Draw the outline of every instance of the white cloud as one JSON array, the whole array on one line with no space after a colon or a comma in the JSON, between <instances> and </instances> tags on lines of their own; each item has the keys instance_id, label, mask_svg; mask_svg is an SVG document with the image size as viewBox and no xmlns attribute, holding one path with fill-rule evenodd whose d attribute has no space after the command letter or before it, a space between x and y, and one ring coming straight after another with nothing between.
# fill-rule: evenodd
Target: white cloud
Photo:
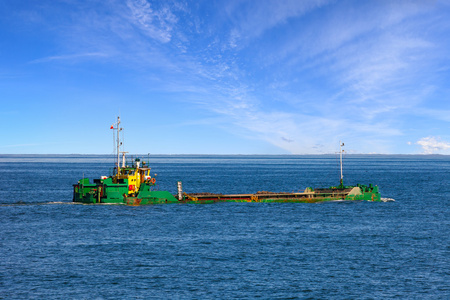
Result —
<instances>
[{"instance_id":1,"label":"white cloud","mask_svg":"<svg viewBox=\"0 0 450 300\"><path fill-rule=\"evenodd\" d=\"M450 149L450 143L443 141L438 137L428 136L430 137L425 137L416 142L416 144L420 145L422 147L424 155L425 154L441 153L444 152Z\"/></svg>"}]
</instances>

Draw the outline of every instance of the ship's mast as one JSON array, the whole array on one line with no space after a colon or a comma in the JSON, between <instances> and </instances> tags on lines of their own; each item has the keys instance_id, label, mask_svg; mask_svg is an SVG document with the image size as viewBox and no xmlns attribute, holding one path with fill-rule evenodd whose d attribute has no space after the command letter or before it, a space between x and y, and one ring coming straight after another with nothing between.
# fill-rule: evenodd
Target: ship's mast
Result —
<instances>
[{"instance_id":1,"label":"ship's mast","mask_svg":"<svg viewBox=\"0 0 450 300\"><path fill-rule=\"evenodd\" d=\"M344 143L340 141L339 144L340 142L340 184L342 188L343 184L343 164L342 155L344 151L342 148L344 145Z\"/></svg>"},{"instance_id":2,"label":"ship's mast","mask_svg":"<svg viewBox=\"0 0 450 300\"><path fill-rule=\"evenodd\" d=\"M117 117L117 122L116 126L117 126L116 128L112 128L112 129L117 130L117 150L116 148L117 158L116 162L117 170L117 175L120 175L120 147L122 144L120 141L120 131L122 131L122 128L120 128L120 116Z\"/></svg>"}]
</instances>

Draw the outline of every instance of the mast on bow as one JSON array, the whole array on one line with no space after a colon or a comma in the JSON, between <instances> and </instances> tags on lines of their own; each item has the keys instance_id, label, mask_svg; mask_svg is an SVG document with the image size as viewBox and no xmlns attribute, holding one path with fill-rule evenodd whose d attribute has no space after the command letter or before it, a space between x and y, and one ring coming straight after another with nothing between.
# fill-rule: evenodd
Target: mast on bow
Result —
<instances>
[{"instance_id":1,"label":"mast on bow","mask_svg":"<svg viewBox=\"0 0 450 300\"><path fill-rule=\"evenodd\" d=\"M342 148L344 145L344 143L340 141L339 144L340 142L340 187L342 188L344 187L343 182L343 162L342 155L344 151Z\"/></svg>"}]
</instances>

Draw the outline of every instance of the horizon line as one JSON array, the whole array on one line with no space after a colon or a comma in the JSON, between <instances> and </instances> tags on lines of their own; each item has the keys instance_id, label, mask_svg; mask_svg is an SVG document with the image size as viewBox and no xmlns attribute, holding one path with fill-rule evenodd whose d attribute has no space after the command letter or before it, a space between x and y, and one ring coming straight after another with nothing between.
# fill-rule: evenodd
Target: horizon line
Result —
<instances>
[{"instance_id":1,"label":"horizon line","mask_svg":"<svg viewBox=\"0 0 450 300\"><path fill-rule=\"evenodd\" d=\"M164 153L152 154L149 155L144 153L129 154L126 156L137 156L135 155L144 156L310 156L314 155L318 156L323 155L338 155L339 151L334 153L317 153L295 154L235 154L237 153L231 154L204 154L182 153L170 153L162 154ZM51 155L62 156L114 156L118 155L109 153L110 154L80 153L16 153L0 153L0 155L11 156L47 156ZM395 155L412 156L416 155L423 156L450 156L450 154L434 153L351 153L345 152L344 155L378 155L382 156Z\"/></svg>"}]
</instances>

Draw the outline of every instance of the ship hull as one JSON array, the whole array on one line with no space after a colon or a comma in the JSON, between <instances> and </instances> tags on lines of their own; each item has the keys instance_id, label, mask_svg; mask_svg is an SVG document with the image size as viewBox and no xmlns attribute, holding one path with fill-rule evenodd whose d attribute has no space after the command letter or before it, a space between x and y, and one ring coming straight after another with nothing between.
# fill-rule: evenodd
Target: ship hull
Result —
<instances>
[{"instance_id":1,"label":"ship hull","mask_svg":"<svg viewBox=\"0 0 450 300\"><path fill-rule=\"evenodd\" d=\"M285 193L259 192L255 194L215 194L209 193L185 194L179 199L167 191L158 191L152 190L152 186L147 184L143 184L138 192L130 194L128 192L128 183L117 184L102 182L91 184L88 180L84 179L80 180L78 184L74 185L74 192L73 201L86 204L122 204L135 206L138 205L161 204L179 203L192 204L208 204L224 202L244 202L267 203L311 203L343 200L344 201L381 201L380 194L377 186L366 186L362 185L342 187L333 187L326 189L317 189L307 188L303 193Z\"/></svg>"}]
</instances>

